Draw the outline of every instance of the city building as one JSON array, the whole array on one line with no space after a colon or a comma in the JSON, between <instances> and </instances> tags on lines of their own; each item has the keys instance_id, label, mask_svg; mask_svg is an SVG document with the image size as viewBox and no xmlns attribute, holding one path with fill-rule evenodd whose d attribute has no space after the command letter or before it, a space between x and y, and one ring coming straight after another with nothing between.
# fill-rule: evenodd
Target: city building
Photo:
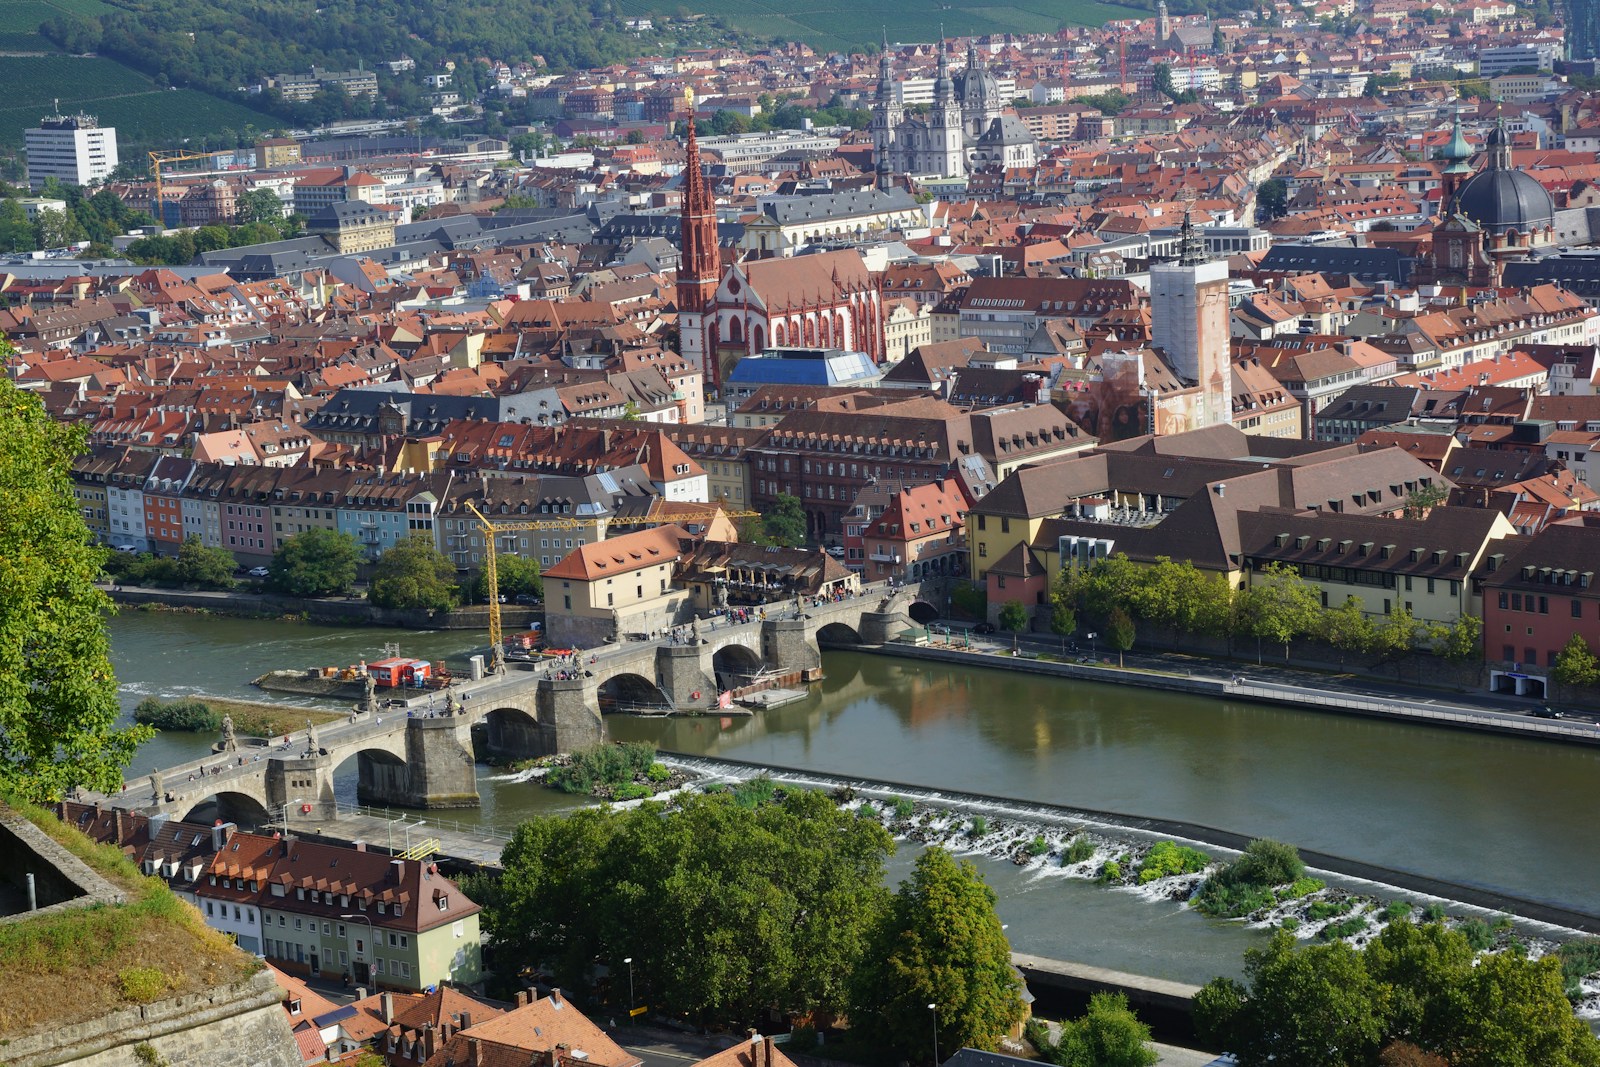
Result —
<instances>
[{"instance_id":1,"label":"city building","mask_svg":"<svg viewBox=\"0 0 1600 1067\"><path fill-rule=\"evenodd\" d=\"M974 43L969 45L966 70L952 77L947 49L941 40L931 108L927 115L908 115L904 86L896 80L893 53L885 42L880 61L871 128L879 188L888 189L891 173L923 174L942 177L961 176L986 166L1032 167L1038 152L1034 135L1013 115L1007 123L999 83Z\"/></svg>"},{"instance_id":2,"label":"city building","mask_svg":"<svg viewBox=\"0 0 1600 1067\"><path fill-rule=\"evenodd\" d=\"M1184 385L1198 387L1199 393L1193 404L1189 428L1194 429L1231 422L1232 413L1229 332L1229 270L1226 261L1207 261L1200 237L1186 211L1181 234L1180 256L1176 262L1156 264L1151 269L1151 320L1153 345L1162 351L1175 374Z\"/></svg>"},{"instance_id":3,"label":"city building","mask_svg":"<svg viewBox=\"0 0 1600 1067\"><path fill-rule=\"evenodd\" d=\"M95 116L80 113L75 115L55 115L42 118L38 128L24 131L24 141L27 154L29 189L38 192L51 177L64 184L86 186L98 183L109 177L119 164L116 129L100 126Z\"/></svg>"}]
</instances>

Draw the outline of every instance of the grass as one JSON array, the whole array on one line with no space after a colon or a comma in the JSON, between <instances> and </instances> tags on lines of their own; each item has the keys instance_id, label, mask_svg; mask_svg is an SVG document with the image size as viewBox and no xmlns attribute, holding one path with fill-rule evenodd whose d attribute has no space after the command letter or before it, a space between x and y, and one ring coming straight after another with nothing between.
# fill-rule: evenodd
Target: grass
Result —
<instances>
[{"instance_id":1,"label":"grass","mask_svg":"<svg viewBox=\"0 0 1600 1067\"><path fill-rule=\"evenodd\" d=\"M200 138L228 127L238 131L249 123L266 130L281 125L282 121L239 104L190 89L162 90L147 76L115 60L101 57L75 57L57 53L34 56L8 56L3 61L7 94L0 109L0 145L21 146L24 129L31 128L58 103L61 110L71 112L82 110L96 115L102 125L116 127L121 145L158 143L173 146L188 138ZM53 47L7 19L6 10L18 6L0 1L0 44L8 41L7 50L34 51Z\"/></svg>"},{"instance_id":2,"label":"grass","mask_svg":"<svg viewBox=\"0 0 1600 1067\"><path fill-rule=\"evenodd\" d=\"M763 37L777 36L804 41L821 49L858 48L878 38L886 23L891 40L932 40L939 35L941 24L946 35L957 36L1005 31L1050 33L1067 24L1099 26L1110 19L1147 17L1149 12L1087 0L1014 0L981 6L961 7L930 0L918 0L882 8L868 8L835 0L806 0L789 6L774 0L703 0L692 9L719 19L736 30ZM655 14L672 17L683 5L676 0L624 0L620 6L626 15Z\"/></svg>"},{"instance_id":3,"label":"grass","mask_svg":"<svg viewBox=\"0 0 1600 1067\"><path fill-rule=\"evenodd\" d=\"M129 901L120 905L93 905L0 926L0 972L6 976L6 1007L0 1014L0 1034L18 1036L46 1027L66 1027L133 1004L145 1003L171 995L190 994L245 978L259 969L260 963L237 949L226 936L205 926L197 911L177 898L164 882L144 877L117 848L95 844L42 809L0 798L125 894Z\"/></svg>"},{"instance_id":4,"label":"grass","mask_svg":"<svg viewBox=\"0 0 1600 1067\"><path fill-rule=\"evenodd\" d=\"M1087 861L1094 855L1095 847L1092 841L1085 835L1080 835L1073 838L1071 842L1064 851L1062 860L1063 864L1075 864Z\"/></svg>"},{"instance_id":5,"label":"grass","mask_svg":"<svg viewBox=\"0 0 1600 1067\"><path fill-rule=\"evenodd\" d=\"M303 732L308 719L318 726L348 720L349 711L342 711L208 697L199 698L216 714L233 716L236 735L275 738Z\"/></svg>"}]
</instances>

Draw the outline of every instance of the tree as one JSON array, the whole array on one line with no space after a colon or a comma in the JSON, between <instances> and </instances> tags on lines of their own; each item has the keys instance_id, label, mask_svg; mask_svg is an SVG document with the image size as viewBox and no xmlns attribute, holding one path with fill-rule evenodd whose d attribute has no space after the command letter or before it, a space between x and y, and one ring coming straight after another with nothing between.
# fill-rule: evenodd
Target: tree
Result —
<instances>
[{"instance_id":1,"label":"tree","mask_svg":"<svg viewBox=\"0 0 1600 1067\"><path fill-rule=\"evenodd\" d=\"M1318 1067L1376 1062L1395 1067L1421 1067L1445 1062L1456 1067L1593 1067L1600 1062L1600 1043L1573 1013L1563 991L1560 963L1552 956L1532 961L1516 949L1477 956L1461 931L1434 924L1418 928L1403 920L1391 924L1360 953L1343 943L1295 950L1292 936L1280 931L1266 948L1245 952L1245 982L1217 978L1195 997L1195 1019L1200 1036L1234 1050L1242 1067L1289 1063Z\"/></svg>"},{"instance_id":2,"label":"tree","mask_svg":"<svg viewBox=\"0 0 1600 1067\"><path fill-rule=\"evenodd\" d=\"M994 908L996 897L970 861L957 862L946 850L934 846L920 856L909 879L900 886L877 935L855 975L850 1019L868 1041L906 1059L931 1060L934 1025L940 1050L967 1047L993 1051L1007 1031L1022 1019L1021 984L1010 963L1010 950Z\"/></svg>"},{"instance_id":3,"label":"tree","mask_svg":"<svg viewBox=\"0 0 1600 1067\"><path fill-rule=\"evenodd\" d=\"M1394 660L1398 678L1407 660L1416 650L1427 634L1427 627L1412 614L1405 604L1401 603L1394 606L1381 624L1376 627L1376 637L1372 648L1384 658Z\"/></svg>"},{"instance_id":4,"label":"tree","mask_svg":"<svg viewBox=\"0 0 1600 1067\"><path fill-rule=\"evenodd\" d=\"M1043 1027L1030 1028L1029 1036L1046 1062L1063 1067L1153 1067L1160 1057L1151 1044L1151 1030L1129 1008L1126 995L1100 992L1092 995L1085 1016L1062 1024L1060 1037L1054 1042L1049 1041Z\"/></svg>"},{"instance_id":5,"label":"tree","mask_svg":"<svg viewBox=\"0 0 1600 1067\"><path fill-rule=\"evenodd\" d=\"M1425 518L1432 508L1444 505L1448 498L1448 490L1441 484L1421 485L1407 496L1404 510L1407 518Z\"/></svg>"},{"instance_id":6,"label":"tree","mask_svg":"<svg viewBox=\"0 0 1600 1067\"><path fill-rule=\"evenodd\" d=\"M1452 624L1437 635L1436 651L1450 662L1457 663L1482 662L1482 618L1468 614L1461 614Z\"/></svg>"},{"instance_id":7,"label":"tree","mask_svg":"<svg viewBox=\"0 0 1600 1067\"><path fill-rule=\"evenodd\" d=\"M284 220L283 203L274 192L268 189L256 189L244 193L237 197L235 203L235 222L240 225L255 223L266 223L278 227Z\"/></svg>"},{"instance_id":8,"label":"tree","mask_svg":"<svg viewBox=\"0 0 1600 1067\"><path fill-rule=\"evenodd\" d=\"M236 562L231 553L224 549L205 546L199 537L191 535L185 539L179 549L173 570L173 577L181 585L209 589L227 590L234 588L237 583L234 577Z\"/></svg>"},{"instance_id":9,"label":"tree","mask_svg":"<svg viewBox=\"0 0 1600 1067\"><path fill-rule=\"evenodd\" d=\"M502 597L511 598L521 595L543 598L543 587L539 561L535 558L500 552L497 556L497 574L498 592ZM486 570L481 570L475 578L470 589L472 602L487 602L489 594Z\"/></svg>"},{"instance_id":10,"label":"tree","mask_svg":"<svg viewBox=\"0 0 1600 1067\"><path fill-rule=\"evenodd\" d=\"M76 786L114 793L137 746L153 735L147 727L118 728L117 686L109 659L105 617L112 609L109 599L94 584L101 574L106 552L94 545L73 494L70 469L73 458L85 450L84 427L54 423L36 397L0 378L0 479L7 489L0 497L0 742L0 781L27 799L42 802L56 801ZM10 346L0 339L0 363L13 354Z\"/></svg>"},{"instance_id":11,"label":"tree","mask_svg":"<svg viewBox=\"0 0 1600 1067\"><path fill-rule=\"evenodd\" d=\"M1589 687L1600 683L1600 661L1594 654L1581 634L1574 633L1556 658L1552 671L1552 677L1560 684L1573 687Z\"/></svg>"},{"instance_id":12,"label":"tree","mask_svg":"<svg viewBox=\"0 0 1600 1067\"><path fill-rule=\"evenodd\" d=\"M1015 635L1028 625L1028 617L1026 609L1018 600L1009 600L1000 607L997 616L999 627Z\"/></svg>"},{"instance_id":13,"label":"tree","mask_svg":"<svg viewBox=\"0 0 1600 1067\"><path fill-rule=\"evenodd\" d=\"M1296 951L1293 935L1279 930L1266 947L1246 950L1244 984L1228 978L1213 979L1195 999L1196 1027L1203 1040L1215 1042L1236 1054L1242 1067L1262 1067L1270 1063L1292 1063L1299 1067L1339 1067L1368 1062L1375 1056L1383 1032L1378 1003L1381 992L1365 968L1358 952L1342 941Z\"/></svg>"},{"instance_id":14,"label":"tree","mask_svg":"<svg viewBox=\"0 0 1600 1067\"><path fill-rule=\"evenodd\" d=\"M1152 87L1155 91L1171 98L1176 95L1171 66L1166 63L1157 63L1153 69Z\"/></svg>"},{"instance_id":15,"label":"tree","mask_svg":"<svg viewBox=\"0 0 1600 1067\"><path fill-rule=\"evenodd\" d=\"M1258 219L1263 222L1269 222L1286 215L1288 211L1287 184L1283 179L1271 178L1259 184L1256 190L1256 207Z\"/></svg>"},{"instance_id":16,"label":"tree","mask_svg":"<svg viewBox=\"0 0 1600 1067\"><path fill-rule=\"evenodd\" d=\"M376 606L401 609L423 609L433 612L448 612L458 601L454 566L437 550L427 534L413 533L380 555L375 565L369 598Z\"/></svg>"},{"instance_id":17,"label":"tree","mask_svg":"<svg viewBox=\"0 0 1600 1067\"><path fill-rule=\"evenodd\" d=\"M798 547L806 543L806 518L799 499L791 494L779 494L773 508L763 516L762 523L766 537L774 544L787 547Z\"/></svg>"},{"instance_id":18,"label":"tree","mask_svg":"<svg viewBox=\"0 0 1600 1067\"><path fill-rule=\"evenodd\" d=\"M24 208L14 199L0 200L0 251L11 252L33 251L37 246L35 229L28 220Z\"/></svg>"},{"instance_id":19,"label":"tree","mask_svg":"<svg viewBox=\"0 0 1600 1067\"><path fill-rule=\"evenodd\" d=\"M1077 625L1076 591L1073 582L1073 571L1071 567L1063 566L1051 590L1051 610L1050 625L1052 632L1061 638L1063 654L1066 650L1066 639L1076 633Z\"/></svg>"},{"instance_id":20,"label":"tree","mask_svg":"<svg viewBox=\"0 0 1600 1067\"><path fill-rule=\"evenodd\" d=\"M1118 608L1112 611L1108 618L1105 626L1107 642L1119 652L1119 667L1123 666L1124 653L1132 648L1136 634L1134 621L1125 610Z\"/></svg>"},{"instance_id":21,"label":"tree","mask_svg":"<svg viewBox=\"0 0 1600 1067\"><path fill-rule=\"evenodd\" d=\"M1286 661L1289 653L1289 643L1297 637L1314 632L1322 610L1319 589L1305 582L1294 568L1275 562L1258 573L1251 575L1250 585L1240 600L1240 623L1242 631L1256 637L1283 645Z\"/></svg>"},{"instance_id":22,"label":"tree","mask_svg":"<svg viewBox=\"0 0 1600 1067\"><path fill-rule=\"evenodd\" d=\"M1360 599L1349 595L1343 605L1326 613L1322 619L1322 637L1340 652L1340 663L1343 667L1345 654L1359 654L1370 650L1376 642L1376 628L1367 615Z\"/></svg>"},{"instance_id":23,"label":"tree","mask_svg":"<svg viewBox=\"0 0 1600 1067\"><path fill-rule=\"evenodd\" d=\"M845 813L821 793L797 789L766 801L729 795L684 797L672 811L652 802L629 811L594 809L530 820L520 825L502 855L504 872L484 902L489 933L504 958L536 960L549 967L563 988L592 989L597 959L614 968L631 955L639 999L704 1024L747 1024L766 1011L843 1010L848 986L890 901L882 879L893 842L881 824Z\"/></svg>"},{"instance_id":24,"label":"tree","mask_svg":"<svg viewBox=\"0 0 1600 1067\"><path fill-rule=\"evenodd\" d=\"M40 248L48 249L64 247L86 239L88 235L71 212L52 209L44 209L37 212L34 222L37 243Z\"/></svg>"},{"instance_id":25,"label":"tree","mask_svg":"<svg viewBox=\"0 0 1600 1067\"><path fill-rule=\"evenodd\" d=\"M345 594L354 583L361 554L359 546L353 535L320 528L312 528L286 538L278 547L269 566L269 582L274 589L287 595L299 597L319 597Z\"/></svg>"}]
</instances>

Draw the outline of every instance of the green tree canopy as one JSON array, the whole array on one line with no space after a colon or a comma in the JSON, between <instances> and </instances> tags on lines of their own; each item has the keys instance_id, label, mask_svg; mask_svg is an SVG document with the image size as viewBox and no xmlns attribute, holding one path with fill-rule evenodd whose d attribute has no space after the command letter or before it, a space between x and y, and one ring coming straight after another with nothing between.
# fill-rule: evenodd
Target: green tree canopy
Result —
<instances>
[{"instance_id":1,"label":"green tree canopy","mask_svg":"<svg viewBox=\"0 0 1600 1067\"><path fill-rule=\"evenodd\" d=\"M1015 633L1025 628L1029 622L1026 609L1018 600L1009 600L1000 607L997 617L997 622L1002 629Z\"/></svg>"},{"instance_id":2,"label":"green tree canopy","mask_svg":"<svg viewBox=\"0 0 1600 1067\"><path fill-rule=\"evenodd\" d=\"M1435 1055L1454 1067L1590 1067L1600 1064L1600 1042L1573 1013L1564 993L1560 962L1552 956L1533 961L1514 949L1475 958L1465 934L1434 923L1419 929L1404 921L1391 924L1361 952L1343 943L1296 948L1292 935L1280 931L1268 946L1245 952L1245 981L1219 978L1205 986L1195 999L1196 1023L1203 1039L1223 1045L1238 1056L1241 1067L1290 1063L1326 1067L1382 1062L1423 1064Z\"/></svg>"},{"instance_id":3,"label":"green tree canopy","mask_svg":"<svg viewBox=\"0 0 1600 1067\"><path fill-rule=\"evenodd\" d=\"M83 427L53 423L38 399L0 377L0 480L7 489L0 497L0 780L26 798L47 803L80 786L112 793L119 788L123 771L138 745L153 735L147 727L118 728L117 685L110 665L105 621L112 604L94 583L101 574L105 553L93 544L72 491L70 463L86 447ZM0 362L11 354L10 346L0 339Z\"/></svg>"},{"instance_id":4,"label":"green tree canopy","mask_svg":"<svg viewBox=\"0 0 1600 1067\"><path fill-rule=\"evenodd\" d=\"M271 561L269 581L273 588L287 595L301 597L335 596L345 593L354 584L361 552L354 535L314 527L291 536L280 543Z\"/></svg>"},{"instance_id":5,"label":"green tree canopy","mask_svg":"<svg viewBox=\"0 0 1600 1067\"><path fill-rule=\"evenodd\" d=\"M1322 611L1319 588L1305 582L1294 568L1275 562L1260 572L1251 575L1249 586L1240 599L1239 618L1244 631L1260 639L1283 645L1287 660L1289 643L1297 637L1316 632Z\"/></svg>"},{"instance_id":6,"label":"green tree canopy","mask_svg":"<svg viewBox=\"0 0 1600 1067\"><path fill-rule=\"evenodd\" d=\"M184 540L177 554L173 569L173 576L179 585L199 588L226 590L234 588L237 583L234 577L236 562L232 554L225 549L205 546L200 537L191 535Z\"/></svg>"},{"instance_id":7,"label":"green tree canopy","mask_svg":"<svg viewBox=\"0 0 1600 1067\"><path fill-rule=\"evenodd\" d=\"M1322 638L1341 652L1341 664L1344 655L1364 653L1373 648L1377 640L1376 627L1367 616L1361 600L1354 596L1348 596L1342 605L1324 613L1322 620Z\"/></svg>"},{"instance_id":8,"label":"green tree canopy","mask_svg":"<svg viewBox=\"0 0 1600 1067\"><path fill-rule=\"evenodd\" d=\"M1576 687L1594 686L1600 679L1600 661L1591 650L1582 635L1575 632L1557 656L1552 671L1552 677L1560 684Z\"/></svg>"},{"instance_id":9,"label":"green tree canopy","mask_svg":"<svg viewBox=\"0 0 1600 1067\"><path fill-rule=\"evenodd\" d=\"M939 1049L953 1051L964 1046L993 1051L1007 1031L1022 1020L1021 983L1010 962L1010 949L994 909L996 897L970 861L957 862L946 850L934 847L920 856L909 879L902 883L855 980L850 1022L870 1041L906 1059L931 1060L934 1024L928 1005L936 1006Z\"/></svg>"},{"instance_id":10,"label":"green tree canopy","mask_svg":"<svg viewBox=\"0 0 1600 1067\"><path fill-rule=\"evenodd\" d=\"M536 558L501 552L496 557L497 581L500 595L508 599L521 595L543 598L543 587L540 566ZM470 591L473 602L486 602L489 594L486 570L480 570L473 580Z\"/></svg>"},{"instance_id":11,"label":"green tree canopy","mask_svg":"<svg viewBox=\"0 0 1600 1067\"><path fill-rule=\"evenodd\" d=\"M1051 1041L1042 1026L1030 1026L1029 1036L1045 1061L1063 1067L1153 1067L1160 1057L1151 1044L1151 1030L1129 1008L1126 995L1101 992L1091 996L1086 1014L1078 1019L1063 1022L1058 1040Z\"/></svg>"},{"instance_id":12,"label":"green tree canopy","mask_svg":"<svg viewBox=\"0 0 1600 1067\"><path fill-rule=\"evenodd\" d=\"M806 518L799 498L788 494L779 494L773 508L762 517L762 525L765 534L772 544L789 547L801 547L806 541Z\"/></svg>"},{"instance_id":13,"label":"green tree canopy","mask_svg":"<svg viewBox=\"0 0 1600 1067\"><path fill-rule=\"evenodd\" d=\"M382 554L376 562L369 597L373 604L384 608L423 609L439 612L448 611L458 602L455 569L448 559L436 549L427 534L413 533Z\"/></svg>"},{"instance_id":14,"label":"green tree canopy","mask_svg":"<svg viewBox=\"0 0 1600 1067\"><path fill-rule=\"evenodd\" d=\"M1124 609L1118 608L1112 611L1106 622L1105 629L1107 641L1119 654L1119 667L1123 662L1123 655L1133 647L1136 632L1133 620Z\"/></svg>"},{"instance_id":15,"label":"green tree canopy","mask_svg":"<svg viewBox=\"0 0 1600 1067\"><path fill-rule=\"evenodd\" d=\"M704 1023L751 1023L763 1010L843 1010L848 977L856 970L890 895L883 886L884 862L895 846L880 824L848 815L818 792L789 791L768 802L741 803L731 795L685 797L671 812L652 802L629 811L584 809L566 817L546 817L522 823L503 853L504 874L488 895L486 918L493 941L507 957L547 965L563 986L584 990L594 985L596 960L614 969L632 956L638 999Z\"/></svg>"},{"instance_id":16,"label":"green tree canopy","mask_svg":"<svg viewBox=\"0 0 1600 1067\"><path fill-rule=\"evenodd\" d=\"M1269 222L1284 216L1288 211L1287 184L1283 179L1269 178L1256 187L1256 209L1258 219L1263 222Z\"/></svg>"}]
</instances>

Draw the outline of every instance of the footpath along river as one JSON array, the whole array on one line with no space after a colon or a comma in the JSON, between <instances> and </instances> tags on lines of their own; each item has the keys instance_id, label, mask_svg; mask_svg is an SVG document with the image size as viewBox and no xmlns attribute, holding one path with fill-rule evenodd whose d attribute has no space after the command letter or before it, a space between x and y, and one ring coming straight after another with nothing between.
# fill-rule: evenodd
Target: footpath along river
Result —
<instances>
[{"instance_id":1,"label":"footpath along river","mask_svg":"<svg viewBox=\"0 0 1600 1067\"><path fill-rule=\"evenodd\" d=\"M830 650L823 659L827 678L807 699L751 718L612 719L614 739L655 741L663 750L768 763L808 771L1185 821L1246 834L1276 837L1306 848L1600 915L1600 751L1596 750L980 669ZM399 642L403 654L461 660L478 635L328 628L303 624L130 611L111 621L113 655L127 710L145 695L209 694L263 700L248 681L272 668L346 664L380 655L385 642ZM1264 935L1140 897L994 861L982 861L1016 949L1184 981L1237 971L1239 953ZM571 808L573 799L479 766L482 810L448 815L503 832L530 815ZM159 737L140 751L129 777L197 755L214 739L176 733ZM340 796L354 801L354 758L341 770ZM893 866L903 871L911 851L904 848Z\"/></svg>"}]
</instances>

